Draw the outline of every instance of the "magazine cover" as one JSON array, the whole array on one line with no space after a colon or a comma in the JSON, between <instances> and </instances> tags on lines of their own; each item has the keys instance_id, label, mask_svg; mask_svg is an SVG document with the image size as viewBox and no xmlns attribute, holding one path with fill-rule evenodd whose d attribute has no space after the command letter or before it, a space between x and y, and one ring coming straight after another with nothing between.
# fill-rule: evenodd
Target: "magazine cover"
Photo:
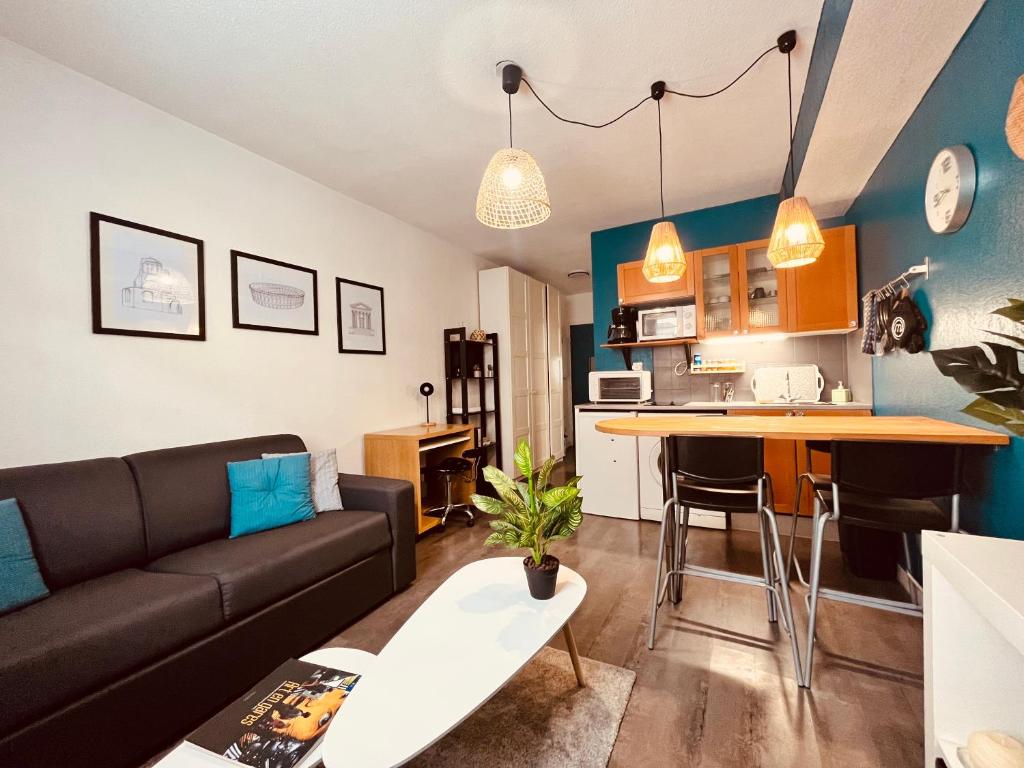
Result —
<instances>
[{"instance_id":1,"label":"magazine cover","mask_svg":"<svg viewBox=\"0 0 1024 768\"><path fill-rule=\"evenodd\" d=\"M187 740L194 745L234 762L254 768L294 768L319 741L360 676L320 665L290 659L253 688L191 734Z\"/></svg>"}]
</instances>

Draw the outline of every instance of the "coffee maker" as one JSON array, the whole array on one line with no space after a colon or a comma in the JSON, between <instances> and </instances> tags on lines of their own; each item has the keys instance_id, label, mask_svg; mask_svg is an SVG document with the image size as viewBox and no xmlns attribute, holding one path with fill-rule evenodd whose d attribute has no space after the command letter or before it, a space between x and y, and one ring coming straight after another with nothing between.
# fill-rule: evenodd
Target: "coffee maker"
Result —
<instances>
[{"instance_id":1,"label":"coffee maker","mask_svg":"<svg viewBox=\"0 0 1024 768\"><path fill-rule=\"evenodd\" d=\"M612 344L635 343L637 339L637 311L635 307L617 306L611 310L611 323L608 328L607 343Z\"/></svg>"}]
</instances>

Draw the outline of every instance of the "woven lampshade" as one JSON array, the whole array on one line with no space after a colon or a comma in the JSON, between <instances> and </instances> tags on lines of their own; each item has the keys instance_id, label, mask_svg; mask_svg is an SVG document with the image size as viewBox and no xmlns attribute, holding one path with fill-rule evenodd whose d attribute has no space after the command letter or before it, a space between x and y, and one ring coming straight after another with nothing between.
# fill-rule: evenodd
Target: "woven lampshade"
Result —
<instances>
[{"instance_id":1,"label":"woven lampshade","mask_svg":"<svg viewBox=\"0 0 1024 768\"><path fill-rule=\"evenodd\" d=\"M682 277L686 269L686 261L684 251L674 224L669 221L659 221L653 227L642 270L644 277L650 282L657 283L675 281Z\"/></svg>"},{"instance_id":2,"label":"woven lampshade","mask_svg":"<svg viewBox=\"0 0 1024 768\"><path fill-rule=\"evenodd\" d=\"M819 226L805 197L791 197L780 203L768 249L768 257L775 268L791 268L814 263L824 249L824 242Z\"/></svg>"},{"instance_id":3,"label":"woven lampshade","mask_svg":"<svg viewBox=\"0 0 1024 768\"><path fill-rule=\"evenodd\" d=\"M1005 132L1009 146L1017 157L1024 160L1024 74L1017 79L1011 98L1005 125Z\"/></svg>"},{"instance_id":4,"label":"woven lampshade","mask_svg":"<svg viewBox=\"0 0 1024 768\"><path fill-rule=\"evenodd\" d=\"M479 188L476 206L476 217L482 224L499 229L518 229L540 224L550 216L550 204L543 175L535 161L529 153L522 149L506 148L496 152L487 166Z\"/></svg>"}]
</instances>

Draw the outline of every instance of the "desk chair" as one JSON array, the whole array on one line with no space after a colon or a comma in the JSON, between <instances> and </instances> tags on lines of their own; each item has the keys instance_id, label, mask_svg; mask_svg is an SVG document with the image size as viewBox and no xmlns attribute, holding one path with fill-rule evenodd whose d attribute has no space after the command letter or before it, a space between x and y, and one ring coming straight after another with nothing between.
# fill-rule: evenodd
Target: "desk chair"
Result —
<instances>
[{"instance_id":1,"label":"desk chair","mask_svg":"<svg viewBox=\"0 0 1024 768\"><path fill-rule=\"evenodd\" d=\"M832 470L829 483L823 487L821 482L811 481L814 488L814 507L808 603L808 627L806 657L803 667L805 688L810 686L813 657L817 604L820 597L911 615L922 615L922 608L916 603L891 600L820 588L820 571L825 527L828 522L841 520L858 526L901 533L904 537L904 552L910 573L909 548L906 544L908 534L929 530L958 532L962 447L957 445L914 443L832 442L831 447ZM936 499L948 501L942 505L936 503Z\"/></svg>"},{"instance_id":2,"label":"desk chair","mask_svg":"<svg viewBox=\"0 0 1024 768\"><path fill-rule=\"evenodd\" d=\"M440 527L445 528L448 517L454 511L464 511L467 518L466 527L473 527L475 523L475 517L470 504L454 502L452 492L454 480L458 478L466 482L475 482L479 465L485 449L475 448L464 451L460 457L447 457L436 464L427 467L423 470L426 475L433 475L440 476L445 484L445 504L428 509L423 514L436 516L440 513L441 520Z\"/></svg>"},{"instance_id":3,"label":"desk chair","mask_svg":"<svg viewBox=\"0 0 1024 768\"><path fill-rule=\"evenodd\" d=\"M774 501L770 476L764 470L763 438L711 437L673 437L669 444L674 454L673 497L666 502L660 532L659 550L648 648L654 650L657 612L674 577L679 578L680 587L684 576L711 578L765 588L769 622L776 622L781 608L783 626L790 639L796 680L801 683L801 662L794 624L788 583L783 577L785 566L773 505ZM763 575L759 577L686 564L686 549L690 507L724 512L728 514L757 513ZM664 578L662 574L666 540L670 526L679 526L675 532L675 562L669 563ZM676 513L680 511L682 515L677 524Z\"/></svg>"}]
</instances>

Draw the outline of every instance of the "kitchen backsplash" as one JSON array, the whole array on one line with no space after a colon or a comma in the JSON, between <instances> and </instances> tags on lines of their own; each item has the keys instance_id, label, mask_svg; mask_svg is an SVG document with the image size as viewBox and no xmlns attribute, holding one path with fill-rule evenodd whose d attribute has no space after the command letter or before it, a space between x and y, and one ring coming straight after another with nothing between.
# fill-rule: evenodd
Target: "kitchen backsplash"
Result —
<instances>
[{"instance_id":1,"label":"kitchen backsplash","mask_svg":"<svg viewBox=\"0 0 1024 768\"><path fill-rule=\"evenodd\" d=\"M750 383L756 368L766 365L817 364L826 383L820 398L830 400L832 390L841 381L848 387L850 379L847 357L847 335L806 336L759 342L721 343L692 345L692 352L701 354L705 360L718 359L734 359L745 363L745 372L741 374L723 374L677 375L674 370L677 364L687 360L683 346L657 347L653 349L654 371L654 399L657 404L673 404L712 400L712 384L733 381L735 388L734 400L749 401L754 399ZM870 393L853 391L854 400L870 399Z\"/></svg>"}]
</instances>

